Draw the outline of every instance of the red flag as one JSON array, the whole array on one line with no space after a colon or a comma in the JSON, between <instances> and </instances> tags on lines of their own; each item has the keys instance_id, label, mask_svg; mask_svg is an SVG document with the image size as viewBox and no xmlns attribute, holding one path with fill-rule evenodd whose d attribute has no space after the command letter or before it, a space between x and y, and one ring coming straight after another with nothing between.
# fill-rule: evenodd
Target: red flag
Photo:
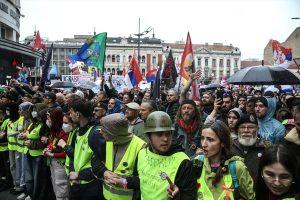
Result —
<instances>
[{"instance_id":1,"label":"red flag","mask_svg":"<svg viewBox=\"0 0 300 200\"><path fill-rule=\"evenodd\" d=\"M187 38L183 54L181 60L180 70L179 74L186 80L189 80L189 74L193 72L191 71L194 71L193 67L193 53L191 40L189 32L188 33Z\"/></svg>"},{"instance_id":2,"label":"red flag","mask_svg":"<svg viewBox=\"0 0 300 200\"><path fill-rule=\"evenodd\" d=\"M42 40L40 36L39 31L37 31L37 33L36 37L34 41L33 47L32 48L37 50L41 49L45 49L45 44L42 43Z\"/></svg>"},{"instance_id":3,"label":"red flag","mask_svg":"<svg viewBox=\"0 0 300 200\"><path fill-rule=\"evenodd\" d=\"M194 64L193 59L193 55L192 44L189 32L188 33L187 38L184 50L181 61L180 70L179 74L181 75L184 80L185 81L189 80L189 74L195 72ZM192 83L192 91L191 98L194 100L199 100L199 90L197 87L197 81L196 81Z\"/></svg>"},{"instance_id":4,"label":"red flag","mask_svg":"<svg viewBox=\"0 0 300 200\"><path fill-rule=\"evenodd\" d=\"M137 85L143 80L142 75L140 71L138 63L136 58L134 54L130 62L131 69L135 78L135 84L133 85Z\"/></svg>"}]
</instances>

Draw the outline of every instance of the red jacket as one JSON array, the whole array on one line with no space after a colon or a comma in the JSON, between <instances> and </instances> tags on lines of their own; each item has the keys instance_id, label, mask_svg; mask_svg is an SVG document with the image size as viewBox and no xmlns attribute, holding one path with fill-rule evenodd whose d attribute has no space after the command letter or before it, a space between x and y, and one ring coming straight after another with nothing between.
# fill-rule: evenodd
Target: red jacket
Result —
<instances>
[{"instance_id":1,"label":"red jacket","mask_svg":"<svg viewBox=\"0 0 300 200\"><path fill-rule=\"evenodd\" d=\"M62 130L57 134L51 133L52 136L54 135L58 135L54 137L52 137L51 136L49 143L47 147L53 154L54 152L54 158L65 158L66 156L66 154L62 148L57 146L58 141L61 139L63 139L66 143L67 141L69 136L70 135L66 133Z\"/></svg>"}]
</instances>

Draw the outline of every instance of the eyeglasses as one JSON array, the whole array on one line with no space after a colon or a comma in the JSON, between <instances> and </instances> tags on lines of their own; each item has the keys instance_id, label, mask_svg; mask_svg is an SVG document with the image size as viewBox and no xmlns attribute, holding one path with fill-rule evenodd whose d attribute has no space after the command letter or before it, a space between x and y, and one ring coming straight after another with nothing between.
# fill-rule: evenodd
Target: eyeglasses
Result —
<instances>
[{"instance_id":1,"label":"eyeglasses","mask_svg":"<svg viewBox=\"0 0 300 200\"><path fill-rule=\"evenodd\" d=\"M288 185L292 183L293 181L293 179L291 175L287 174L281 174L277 175L271 172L267 171L263 171L262 176L262 178L266 181L271 183L277 180L278 181L284 185Z\"/></svg>"},{"instance_id":2,"label":"eyeglasses","mask_svg":"<svg viewBox=\"0 0 300 200\"><path fill-rule=\"evenodd\" d=\"M247 129L252 130L256 128L256 126L239 126L239 129L243 130Z\"/></svg>"}]
</instances>

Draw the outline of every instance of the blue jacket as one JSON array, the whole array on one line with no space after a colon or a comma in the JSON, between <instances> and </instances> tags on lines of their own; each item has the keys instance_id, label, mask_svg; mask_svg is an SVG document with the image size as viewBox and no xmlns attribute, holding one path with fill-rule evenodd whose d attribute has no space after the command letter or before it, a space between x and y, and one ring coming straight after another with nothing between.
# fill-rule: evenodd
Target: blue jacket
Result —
<instances>
[{"instance_id":1,"label":"blue jacket","mask_svg":"<svg viewBox=\"0 0 300 200\"><path fill-rule=\"evenodd\" d=\"M279 121L274 118L273 118L276 108L276 99L275 97L269 98L271 97L266 97L266 98L268 102L268 109L263 119L258 119L258 123L259 129L258 133L261 137L262 138L269 141L273 143L273 144L283 139L285 135L285 128Z\"/></svg>"}]
</instances>

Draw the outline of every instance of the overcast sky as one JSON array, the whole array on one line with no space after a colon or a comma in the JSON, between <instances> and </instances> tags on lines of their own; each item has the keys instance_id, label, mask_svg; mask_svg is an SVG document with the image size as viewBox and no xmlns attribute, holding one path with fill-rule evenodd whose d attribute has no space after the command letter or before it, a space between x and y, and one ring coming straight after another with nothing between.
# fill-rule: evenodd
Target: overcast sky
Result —
<instances>
[{"instance_id":1,"label":"overcast sky","mask_svg":"<svg viewBox=\"0 0 300 200\"><path fill-rule=\"evenodd\" d=\"M270 39L275 39L282 43L290 35L295 28L300 26L300 20L292 20L291 17L300 17L300 0L21 0L21 13L26 16L21 19L21 41L27 36L32 35L35 27L39 30L42 37L46 37L50 40L61 40L65 37L72 37L76 34L93 34L94 26L97 32L108 32L108 37L125 37L138 32L138 19L140 16L141 22L141 32L150 26L154 28L155 36L167 42L173 42L186 39L187 32L190 31L191 38L193 44L215 43L232 44L240 48L242 53L242 59L253 58L263 59L263 50ZM147 35L151 37L152 33Z\"/></svg>"}]
</instances>

